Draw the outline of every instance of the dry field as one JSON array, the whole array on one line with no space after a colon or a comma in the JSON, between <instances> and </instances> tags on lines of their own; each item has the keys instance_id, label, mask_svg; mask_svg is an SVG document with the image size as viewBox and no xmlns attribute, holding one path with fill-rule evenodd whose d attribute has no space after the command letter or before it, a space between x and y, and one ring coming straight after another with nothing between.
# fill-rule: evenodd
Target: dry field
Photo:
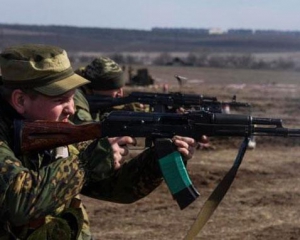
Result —
<instances>
[{"instance_id":1,"label":"dry field","mask_svg":"<svg viewBox=\"0 0 300 240\"><path fill-rule=\"evenodd\" d=\"M253 150L247 150L237 176L227 194L209 221L197 237L197 239L218 240L237 240L244 239L249 240L300 239L300 139L257 137L257 147ZM183 239L205 201L232 165L242 139L236 138L219 139L211 137L211 143L216 150L198 150L187 166L191 178L195 186L201 194L199 198L184 210L180 210L164 183L149 196L135 203L126 205L105 202L82 197L89 213L95 239L145 239L157 239L162 240ZM300 127L299 115L300 99L300 72L280 72L210 69L162 67L149 67L150 73L157 81L157 88L133 89L143 91L161 91L161 84L168 83L170 91L181 91L187 93L196 93L206 95L217 96L219 100L229 101L234 94L239 101L252 103L252 116L262 116L283 119L285 127ZM180 75L188 78L181 90L173 75Z\"/></svg>"}]
</instances>

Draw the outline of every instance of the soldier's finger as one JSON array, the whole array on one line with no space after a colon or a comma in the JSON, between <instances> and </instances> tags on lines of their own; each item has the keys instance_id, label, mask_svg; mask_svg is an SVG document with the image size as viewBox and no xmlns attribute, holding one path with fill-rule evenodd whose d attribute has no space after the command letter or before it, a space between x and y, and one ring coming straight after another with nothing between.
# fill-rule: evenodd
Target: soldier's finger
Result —
<instances>
[{"instance_id":1,"label":"soldier's finger","mask_svg":"<svg viewBox=\"0 0 300 240\"><path fill-rule=\"evenodd\" d=\"M178 140L184 141L185 142L189 145L194 146L195 144L195 140L193 138L181 136L175 135L172 139L173 141Z\"/></svg>"},{"instance_id":2,"label":"soldier's finger","mask_svg":"<svg viewBox=\"0 0 300 240\"><path fill-rule=\"evenodd\" d=\"M122 164L122 157L119 152L115 152L114 155L114 169L116 170L120 168Z\"/></svg>"},{"instance_id":3,"label":"soldier's finger","mask_svg":"<svg viewBox=\"0 0 300 240\"><path fill-rule=\"evenodd\" d=\"M123 136L125 137L120 137L117 141L120 146L126 145L129 144L133 145L136 144L136 139L133 138L129 136Z\"/></svg>"},{"instance_id":4,"label":"soldier's finger","mask_svg":"<svg viewBox=\"0 0 300 240\"><path fill-rule=\"evenodd\" d=\"M126 146L122 147L120 149L120 155L123 157L128 155L129 153L128 147Z\"/></svg>"}]
</instances>

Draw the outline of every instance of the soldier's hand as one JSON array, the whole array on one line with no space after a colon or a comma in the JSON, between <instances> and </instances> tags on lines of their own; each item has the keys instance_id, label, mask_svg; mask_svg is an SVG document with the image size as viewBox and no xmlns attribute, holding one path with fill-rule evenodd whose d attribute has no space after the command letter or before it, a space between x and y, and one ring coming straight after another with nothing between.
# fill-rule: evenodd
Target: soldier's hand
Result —
<instances>
[{"instance_id":1,"label":"soldier's hand","mask_svg":"<svg viewBox=\"0 0 300 240\"><path fill-rule=\"evenodd\" d=\"M192 158L195 151L196 145L197 145L195 140L193 138L180 136L177 135L172 138L173 143L174 143L176 147L177 145L177 149L182 155L185 160L188 160Z\"/></svg>"},{"instance_id":2,"label":"soldier's hand","mask_svg":"<svg viewBox=\"0 0 300 240\"><path fill-rule=\"evenodd\" d=\"M180 107L176 109L176 113L182 114L186 112L186 110L182 107Z\"/></svg>"},{"instance_id":3,"label":"soldier's hand","mask_svg":"<svg viewBox=\"0 0 300 240\"><path fill-rule=\"evenodd\" d=\"M114 164L114 169L119 169L123 163L125 159L124 157L128 155L129 153L128 147L127 146L128 144L132 145L136 145L136 141L134 138L127 136L122 136L124 137L120 137L108 138L109 143L110 142L112 150L113 150Z\"/></svg>"}]
</instances>

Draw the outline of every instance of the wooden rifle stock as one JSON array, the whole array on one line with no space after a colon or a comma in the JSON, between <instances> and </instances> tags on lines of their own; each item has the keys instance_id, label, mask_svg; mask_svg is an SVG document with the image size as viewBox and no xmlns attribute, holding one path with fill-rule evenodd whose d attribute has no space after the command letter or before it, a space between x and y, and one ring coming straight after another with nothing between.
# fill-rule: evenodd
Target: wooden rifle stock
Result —
<instances>
[{"instance_id":1,"label":"wooden rifle stock","mask_svg":"<svg viewBox=\"0 0 300 240\"><path fill-rule=\"evenodd\" d=\"M57 122L45 121L41 120L32 122L19 120L14 120L15 146L15 153L25 152L36 151L47 149L51 149L57 147L84 141L89 140L95 139L101 137L101 128L100 123L91 123L78 125L74 125L70 123L66 122Z\"/></svg>"}]
</instances>

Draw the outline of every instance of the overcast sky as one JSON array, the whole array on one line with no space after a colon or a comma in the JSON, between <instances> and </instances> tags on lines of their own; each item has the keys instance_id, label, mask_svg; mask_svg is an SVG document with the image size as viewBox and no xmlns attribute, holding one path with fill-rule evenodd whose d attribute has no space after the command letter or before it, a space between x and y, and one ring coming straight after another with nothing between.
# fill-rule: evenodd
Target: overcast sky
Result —
<instances>
[{"instance_id":1,"label":"overcast sky","mask_svg":"<svg viewBox=\"0 0 300 240\"><path fill-rule=\"evenodd\" d=\"M220 28L224 30L232 28L254 29L293 30L300 30L300 0L148 0L78 0L0 0L0 23L51 25L60 25L94 27L122 28L131 29L142 29L149 30L154 27L182 28Z\"/></svg>"}]
</instances>

